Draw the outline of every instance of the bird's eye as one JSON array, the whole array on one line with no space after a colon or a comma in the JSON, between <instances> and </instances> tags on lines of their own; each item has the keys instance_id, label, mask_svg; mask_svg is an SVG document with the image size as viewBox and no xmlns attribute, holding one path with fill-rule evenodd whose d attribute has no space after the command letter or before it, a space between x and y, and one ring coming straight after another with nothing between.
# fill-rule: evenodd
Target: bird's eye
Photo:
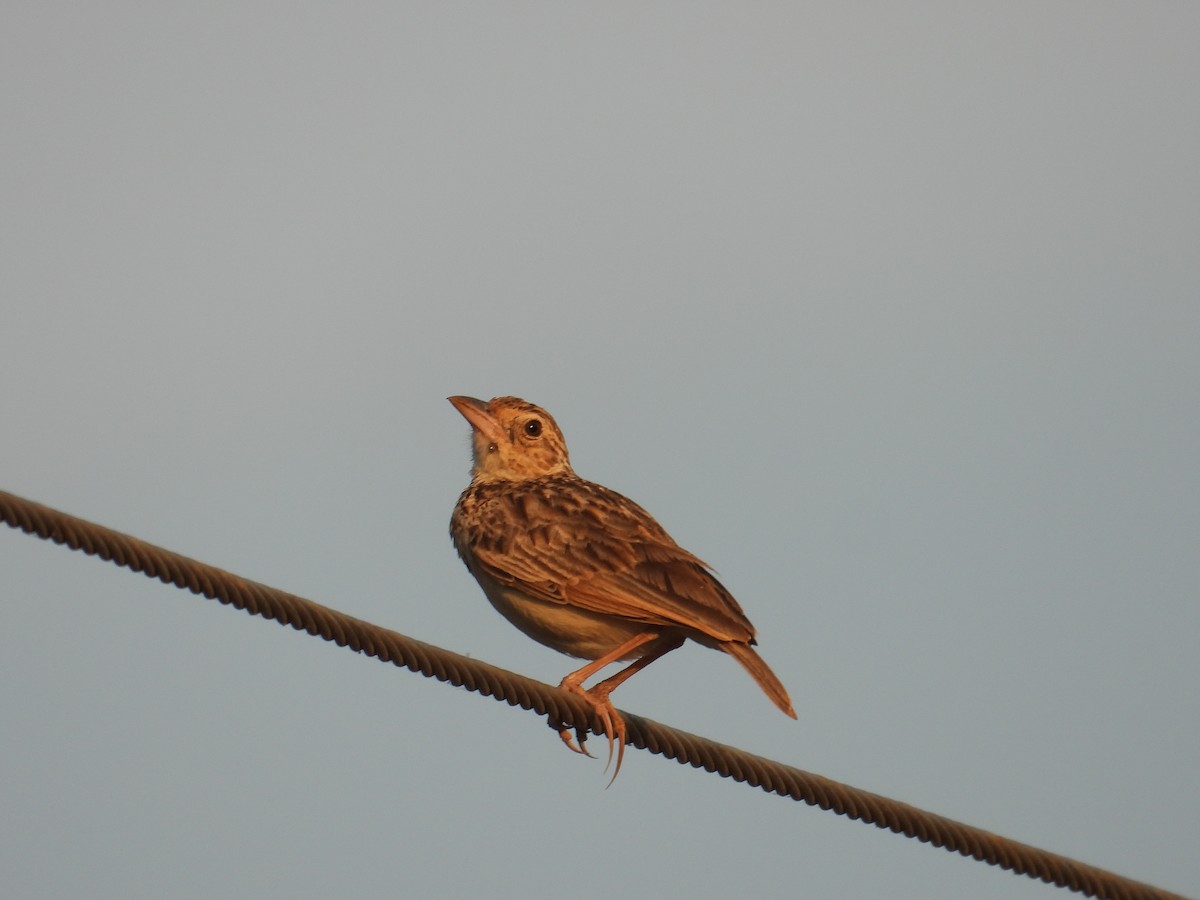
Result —
<instances>
[{"instance_id":1,"label":"bird's eye","mask_svg":"<svg viewBox=\"0 0 1200 900\"><path fill-rule=\"evenodd\" d=\"M524 430L527 435L532 438L538 438L542 432L542 424L540 420L535 418L528 421L524 426Z\"/></svg>"}]
</instances>

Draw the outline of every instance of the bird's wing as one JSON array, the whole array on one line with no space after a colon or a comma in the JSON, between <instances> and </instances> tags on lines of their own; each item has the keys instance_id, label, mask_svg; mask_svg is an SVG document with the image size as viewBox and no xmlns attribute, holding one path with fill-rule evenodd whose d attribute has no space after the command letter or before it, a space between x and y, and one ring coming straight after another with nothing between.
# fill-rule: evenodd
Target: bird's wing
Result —
<instances>
[{"instance_id":1,"label":"bird's wing","mask_svg":"<svg viewBox=\"0 0 1200 900\"><path fill-rule=\"evenodd\" d=\"M755 631L737 602L699 559L677 545L653 518L631 500L598 485L573 478L569 490L552 482L508 492L495 498L506 505L503 519L511 525L502 537L472 541L475 562L496 578L543 600L575 606L593 612L663 626L682 626L721 641L751 641Z\"/></svg>"},{"instance_id":2,"label":"bird's wing","mask_svg":"<svg viewBox=\"0 0 1200 900\"><path fill-rule=\"evenodd\" d=\"M567 586L563 591L568 603L596 612L668 625L681 625L721 641L751 641L755 632L734 598L709 571L696 562L684 558L657 562L642 562L623 572L601 573Z\"/></svg>"}]
</instances>

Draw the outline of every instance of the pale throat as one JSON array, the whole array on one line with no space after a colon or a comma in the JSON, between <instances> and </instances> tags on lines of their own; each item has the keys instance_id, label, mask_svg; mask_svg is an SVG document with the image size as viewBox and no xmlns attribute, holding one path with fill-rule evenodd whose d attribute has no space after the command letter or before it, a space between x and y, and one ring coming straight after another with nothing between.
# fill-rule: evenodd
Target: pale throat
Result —
<instances>
[{"instance_id":1,"label":"pale throat","mask_svg":"<svg viewBox=\"0 0 1200 900\"><path fill-rule=\"evenodd\" d=\"M556 453L544 451L522 452L511 446L499 447L477 432L473 444L473 476L475 481L516 481L543 476L572 473L569 461Z\"/></svg>"}]
</instances>

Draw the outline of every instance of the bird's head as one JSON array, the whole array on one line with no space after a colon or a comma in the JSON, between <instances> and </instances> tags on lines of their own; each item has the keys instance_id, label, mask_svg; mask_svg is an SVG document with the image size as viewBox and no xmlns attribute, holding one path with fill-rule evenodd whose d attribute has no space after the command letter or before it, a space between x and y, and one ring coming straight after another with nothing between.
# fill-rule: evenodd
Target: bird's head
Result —
<instances>
[{"instance_id":1,"label":"bird's head","mask_svg":"<svg viewBox=\"0 0 1200 900\"><path fill-rule=\"evenodd\" d=\"M448 399L470 424L473 430L473 480L478 481L518 481L544 476L572 472L564 438L553 418L544 410L516 397L497 397L488 402L465 396L453 396Z\"/></svg>"}]
</instances>

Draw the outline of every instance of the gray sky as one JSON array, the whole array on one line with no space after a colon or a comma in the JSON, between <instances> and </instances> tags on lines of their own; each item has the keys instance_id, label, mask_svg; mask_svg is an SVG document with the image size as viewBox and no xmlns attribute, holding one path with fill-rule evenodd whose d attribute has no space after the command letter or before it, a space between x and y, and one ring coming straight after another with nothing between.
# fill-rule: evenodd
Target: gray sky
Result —
<instances>
[{"instance_id":1,"label":"gray sky","mask_svg":"<svg viewBox=\"0 0 1200 900\"><path fill-rule=\"evenodd\" d=\"M1177 891L1200 895L1200 653L1200 103L1200 5L1192 3L820 4L4 4L0 10L0 423L0 486L435 643L556 683L574 662L532 643L496 615L454 555L445 527L469 467L468 430L445 396L516 394L548 407L566 432L577 471L638 499L688 548L714 564L759 628L762 653L793 694L800 721L784 718L729 658L689 645L620 689L620 707ZM0 895L30 897L478 896L1049 897L1056 889L634 751L610 791L599 764L567 753L538 718L398 670L6 529L0 533Z\"/></svg>"}]
</instances>

